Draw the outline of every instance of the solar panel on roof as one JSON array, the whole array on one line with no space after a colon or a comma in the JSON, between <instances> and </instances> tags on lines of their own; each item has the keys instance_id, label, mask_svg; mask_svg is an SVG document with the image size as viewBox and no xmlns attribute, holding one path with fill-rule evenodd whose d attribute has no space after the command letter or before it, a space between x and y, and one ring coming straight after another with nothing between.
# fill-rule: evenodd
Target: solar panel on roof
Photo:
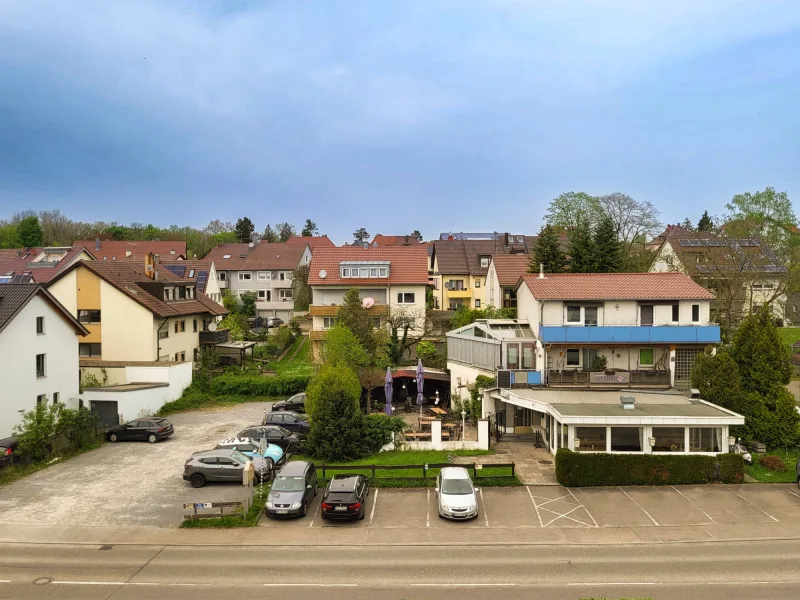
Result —
<instances>
[{"instance_id":1,"label":"solar panel on roof","mask_svg":"<svg viewBox=\"0 0 800 600\"><path fill-rule=\"evenodd\" d=\"M206 288L208 277L209 271L199 271L197 277L197 292L204 293Z\"/></svg>"},{"instance_id":2,"label":"solar panel on roof","mask_svg":"<svg viewBox=\"0 0 800 600\"><path fill-rule=\"evenodd\" d=\"M174 274L180 277L183 277L186 269L186 267L182 265L166 265L166 268Z\"/></svg>"},{"instance_id":3,"label":"solar panel on roof","mask_svg":"<svg viewBox=\"0 0 800 600\"><path fill-rule=\"evenodd\" d=\"M690 245L690 240L680 239L678 240L681 247L685 247Z\"/></svg>"}]
</instances>

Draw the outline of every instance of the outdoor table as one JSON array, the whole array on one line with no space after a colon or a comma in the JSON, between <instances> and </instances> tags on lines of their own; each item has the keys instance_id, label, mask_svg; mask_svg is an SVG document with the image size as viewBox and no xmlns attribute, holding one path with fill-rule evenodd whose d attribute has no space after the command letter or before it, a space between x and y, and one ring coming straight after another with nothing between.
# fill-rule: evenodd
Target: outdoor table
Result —
<instances>
[{"instance_id":1,"label":"outdoor table","mask_svg":"<svg viewBox=\"0 0 800 600\"><path fill-rule=\"evenodd\" d=\"M406 433L403 435L407 438L415 439L424 438L430 438L431 434L430 433L420 432L414 432L410 433Z\"/></svg>"},{"instance_id":2,"label":"outdoor table","mask_svg":"<svg viewBox=\"0 0 800 600\"><path fill-rule=\"evenodd\" d=\"M435 414L443 416L447 415L447 411L437 407L432 407L428 409Z\"/></svg>"}]
</instances>

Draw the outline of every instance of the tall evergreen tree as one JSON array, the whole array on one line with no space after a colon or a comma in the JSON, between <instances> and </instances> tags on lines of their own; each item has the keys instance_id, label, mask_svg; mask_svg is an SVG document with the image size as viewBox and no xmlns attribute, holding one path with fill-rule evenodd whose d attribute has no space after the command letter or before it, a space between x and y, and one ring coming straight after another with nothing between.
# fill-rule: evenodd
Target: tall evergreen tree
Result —
<instances>
[{"instance_id":1,"label":"tall evergreen tree","mask_svg":"<svg viewBox=\"0 0 800 600\"><path fill-rule=\"evenodd\" d=\"M570 247L570 268L572 273L588 273L595 272L596 266L596 251L590 225L587 219L581 219L576 226L568 232Z\"/></svg>"},{"instance_id":2,"label":"tall evergreen tree","mask_svg":"<svg viewBox=\"0 0 800 600\"><path fill-rule=\"evenodd\" d=\"M622 271L623 258L621 244L618 238L613 220L608 216L603 216L599 222L595 230L593 239L596 252L595 261L595 271L602 273L613 273Z\"/></svg>"},{"instance_id":3,"label":"tall evergreen tree","mask_svg":"<svg viewBox=\"0 0 800 600\"><path fill-rule=\"evenodd\" d=\"M21 220L17 226L17 234L23 247L27 248L41 246L43 242L44 235L42 227L37 216L30 216Z\"/></svg>"},{"instance_id":4,"label":"tall evergreen tree","mask_svg":"<svg viewBox=\"0 0 800 600\"><path fill-rule=\"evenodd\" d=\"M528 271L532 273L538 273L540 269L540 265L544 265L544 271L548 273L563 273L567 262L566 256L560 245L559 238L554 227L550 225L545 225L540 230L536 241L532 249L531 259Z\"/></svg>"},{"instance_id":5,"label":"tall evergreen tree","mask_svg":"<svg viewBox=\"0 0 800 600\"><path fill-rule=\"evenodd\" d=\"M248 217L244 217L238 219L234 229L236 234L237 240L241 243L248 243L252 241L252 235L255 229L253 222Z\"/></svg>"},{"instance_id":6,"label":"tall evergreen tree","mask_svg":"<svg viewBox=\"0 0 800 600\"><path fill-rule=\"evenodd\" d=\"M301 236L307 237L319 235L319 230L315 222L308 218L305 220L305 224L301 232Z\"/></svg>"},{"instance_id":7,"label":"tall evergreen tree","mask_svg":"<svg viewBox=\"0 0 800 600\"><path fill-rule=\"evenodd\" d=\"M364 228L362 227L355 231L353 235L354 237L354 241L359 245L369 240L369 232Z\"/></svg>"},{"instance_id":8,"label":"tall evergreen tree","mask_svg":"<svg viewBox=\"0 0 800 600\"><path fill-rule=\"evenodd\" d=\"M697 226L697 230L700 231L708 232L712 231L713 226L713 222L711 218L708 214L708 212L706 209L698 222Z\"/></svg>"},{"instance_id":9,"label":"tall evergreen tree","mask_svg":"<svg viewBox=\"0 0 800 600\"><path fill-rule=\"evenodd\" d=\"M265 229L262 238L264 242L269 243L276 243L279 241L279 237L278 233L274 230L272 226L268 224Z\"/></svg>"}]
</instances>

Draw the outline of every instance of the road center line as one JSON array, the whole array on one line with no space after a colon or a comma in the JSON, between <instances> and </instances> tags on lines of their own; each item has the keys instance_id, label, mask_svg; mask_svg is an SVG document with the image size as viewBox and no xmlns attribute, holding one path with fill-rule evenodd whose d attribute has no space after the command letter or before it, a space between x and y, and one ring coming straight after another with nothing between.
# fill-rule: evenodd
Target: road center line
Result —
<instances>
[{"instance_id":1,"label":"road center line","mask_svg":"<svg viewBox=\"0 0 800 600\"><path fill-rule=\"evenodd\" d=\"M264 583L263 587L317 587L330 588L345 587L350 588L359 586L355 583L343 583L339 584L335 583L331 584L313 583Z\"/></svg>"},{"instance_id":2,"label":"road center line","mask_svg":"<svg viewBox=\"0 0 800 600\"><path fill-rule=\"evenodd\" d=\"M430 489L428 489L427 492L426 514L426 527L430 527ZM437 505L437 509L438 511L438 507Z\"/></svg>"},{"instance_id":3,"label":"road center line","mask_svg":"<svg viewBox=\"0 0 800 600\"><path fill-rule=\"evenodd\" d=\"M452 587L515 587L517 583L410 583L409 586L414 587L445 587L443 588Z\"/></svg>"},{"instance_id":4,"label":"road center line","mask_svg":"<svg viewBox=\"0 0 800 600\"><path fill-rule=\"evenodd\" d=\"M488 513L486 508L486 504L484 500L483 489L481 488L479 493L480 493L482 509L484 517L486 527L489 527Z\"/></svg>"},{"instance_id":5,"label":"road center line","mask_svg":"<svg viewBox=\"0 0 800 600\"><path fill-rule=\"evenodd\" d=\"M775 522L779 522L779 520L771 515L749 500L745 498L740 494L739 493L735 493L735 494L749 504L750 504L760 511L762 512Z\"/></svg>"},{"instance_id":6,"label":"road center line","mask_svg":"<svg viewBox=\"0 0 800 600\"><path fill-rule=\"evenodd\" d=\"M535 509L540 525L540 527L544 527L543 523L538 507L534 498L528 486L526 486L526 489L528 494Z\"/></svg>"},{"instance_id":7,"label":"road center line","mask_svg":"<svg viewBox=\"0 0 800 600\"><path fill-rule=\"evenodd\" d=\"M624 490L620 486L620 490L624 494L638 507L644 512L653 523L654 525L659 526L659 523L635 500Z\"/></svg>"},{"instance_id":8,"label":"road center line","mask_svg":"<svg viewBox=\"0 0 800 600\"><path fill-rule=\"evenodd\" d=\"M373 521L377 503L379 490L378 488L375 488L374 493L375 491L373 498L373 505L370 513L369 522L369 526L372 526Z\"/></svg>"},{"instance_id":9,"label":"road center line","mask_svg":"<svg viewBox=\"0 0 800 600\"><path fill-rule=\"evenodd\" d=\"M716 525L717 523L711 516L702 509L699 505L695 505L692 501L679 490L674 486L669 486L694 506L707 518L714 524Z\"/></svg>"}]
</instances>

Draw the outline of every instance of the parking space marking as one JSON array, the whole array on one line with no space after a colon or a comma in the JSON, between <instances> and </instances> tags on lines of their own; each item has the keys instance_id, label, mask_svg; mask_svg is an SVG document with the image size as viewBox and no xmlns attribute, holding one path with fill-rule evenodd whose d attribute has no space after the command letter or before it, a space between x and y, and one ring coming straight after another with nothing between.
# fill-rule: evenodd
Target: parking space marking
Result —
<instances>
[{"instance_id":1,"label":"parking space marking","mask_svg":"<svg viewBox=\"0 0 800 600\"><path fill-rule=\"evenodd\" d=\"M368 526L371 527L374 518L377 502L379 490L378 488L375 488L374 493L375 491L373 498L373 505L370 514Z\"/></svg>"},{"instance_id":2,"label":"parking space marking","mask_svg":"<svg viewBox=\"0 0 800 600\"><path fill-rule=\"evenodd\" d=\"M486 527L489 527L488 513L486 509L486 504L484 500L483 489L481 488L480 490L481 504L483 508L483 512L484 516L485 524Z\"/></svg>"},{"instance_id":3,"label":"parking space marking","mask_svg":"<svg viewBox=\"0 0 800 600\"><path fill-rule=\"evenodd\" d=\"M619 490L628 497L638 507L643 511L648 518L652 521L654 525L659 526L659 523L632 497L624 490L620 486Z\"/></svg>"},{"instance_id":4,"label":"parking space marking","mask_svg":"<svg viewBox=\"0 0 800 600\"><path fill-rule=\"evenodd\" d=\"M318 513L321 509L321 501L320 503L315 511L310 524L309 523L309 527L313 527L315 521Z\"/></svg>"},{"instance_id":5,"label":"parking space marking","mask_svg":"<svg viewBox=\"0 0 800 600\"><path fill-rule=\"evenodd\" d=\"M598 528L599 526L597 522L591 513L585 505L579 500L577 498L572 491L568 488L567 487L567 491L572 495L573 499L581 505L584 509L588 516L589 516L593 523L595 528Z\"/></svg>"},{"instance_id":6,"label":"parking space marking","mask_svg":"<svg viewBox=\"0 0 800 600\"><path fill-rule=\"evenodd\" d=\"M716 526L717 522L697 504L696 508L708 519ZM670 486L670 487L689 502L694 505L690 499L681 492L674 486Z\"/></svg>"},{"instance_id":7,"label":"parking space marking","mask_svg":"<svg viewBox=\"0 0 800 600\"><path fill-rule=\"evenodd\" d=\"M796 493L791 491L791 490L786 489L785 491L786 491L790 494L798 498L800 498L800 495Z\"/></svg>"},{"instance_id":8,"label":"parking space marking","mask_svg":"<svg viewBox=\"0 0 800 600\"><path fill-rule=\"evenodd\" d=\"M426 514L426 527L430 527L430 489L428 489L427 492Z\"/></svg>"},{"instance_id":9,"label":"parking space marking","mask_svg":"<svg viewBox=\"0 0 800 600\"><path fill-rule=\"evenodd\" d=\"M538 507L530 490L530 487L526 486L526 490L536 511L537 516L540 524L540 527L544 527L540 513Z\"/></svg>"},{"instance_id":10,"label":"parking space marking","mask_svg":"<svg viewBox=\"0 0 800 600\"><path fill-rule=\"evenodd\" d=\"M593 526L569 515L582 507L587 514L590 513L576 497L570 493L553 499L535 496L531 494L531 498L537 511L540 516L540 522L542 527L546 527L558 520L564 518L580 524L586 527L592 528ZM551 508L546 508L545 506L554 502L561 502L573 507L566 512L562 513ZM548 512L556 516L546 523L542 523L541 516L539 512L540 510ZM573 506L570 502L564 500L570 497L579 504ZM546 501L539 504L536 503L536 498Z\"/></svg>"},{"instance_id":11,"label":"parking space marking","mask_svg":"<svg viewBox=\"0 0 800 600\"><path fill-rule=\"evenodd\" d=\"M739 493L735 493L735 494L749 504L753 506L757 509L762 512L770 518L774 522L779 522L779 520L762 509L757 505L749 500L745 498L740 494Z\"/></svg>"}]
</instances>

